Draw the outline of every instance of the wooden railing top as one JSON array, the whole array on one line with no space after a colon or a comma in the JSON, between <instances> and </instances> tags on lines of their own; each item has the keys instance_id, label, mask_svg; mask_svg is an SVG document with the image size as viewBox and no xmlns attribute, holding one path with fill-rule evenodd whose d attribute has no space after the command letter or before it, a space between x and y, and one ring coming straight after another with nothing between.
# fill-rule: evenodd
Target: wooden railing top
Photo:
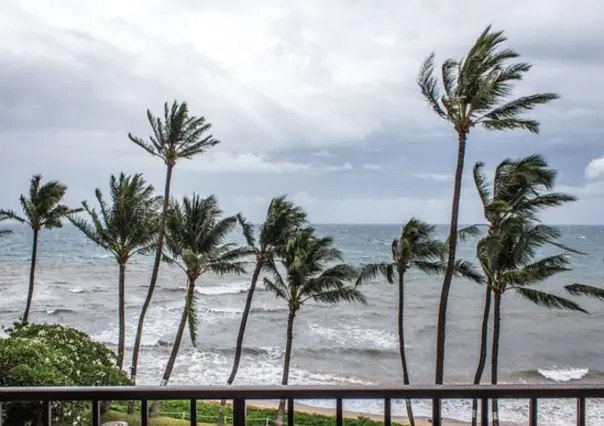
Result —
<instances>
[{"instance_id":1,"label":"wooden railing top","mask_svg":"<svg viewBox=\"0 0 604 426\"><path fill-rule=\"evenodd\" d=\"M197 386L143 386L89 387L6 387L0 388L0 401L17 401L32 400L43 401L88 400L142 400L195 399L199 400L238 399L250 400L273 399L383 399L387 398L396 399L408 398L417 399L439 399L506 398L514 399L549 398L604 398L604 383L598 384L488 385L413 385L401 387L371 386Z\"/></svg>"}]
</instances>

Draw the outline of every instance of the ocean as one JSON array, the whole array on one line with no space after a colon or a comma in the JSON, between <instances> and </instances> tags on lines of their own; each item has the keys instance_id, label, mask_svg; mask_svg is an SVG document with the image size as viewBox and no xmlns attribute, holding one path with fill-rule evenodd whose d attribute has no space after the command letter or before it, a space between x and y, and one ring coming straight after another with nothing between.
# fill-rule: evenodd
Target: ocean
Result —
<instances>
[{"instance_id":1,"label":"ocean","mask_svg":"<svg viewBox=\"0 0 604 426\"><path fill-rule=\"evenodd\" d=\"M369 301L368 306L342 305L335 306L305 305L296 320L290 384L369 384L398 385L402 383L396 333L396 289L382 280L363 287ZM592 300L579 300L591 315L554 311L538 308L510 293L504 297L499 380L504 383L604 383L603 304ZM114 348L117 340L117 266L110 255L86 239L70 224L61 229L41 232L35 290L31 318L35 322L56 322L76 327ZM246 276L203 277L198 281L200 326L197 348L185 336L170 384L224 385L231 367L236 335L250 277ZM287 307L259 284L246 334L244 354L236 384L280 384L285 341ZM183 306L185 277L179 269L163 265L151 309L147 317L139 373L139 384L159 384ZM407 293L405 326L412 383L429 383L433 380L436 319L441 279L410 270L406 279ZM448 383L471 383L476 366L483 304L483 287L467 281L454 280L450 301L445 378ZM14 233L0 241L0 324L8 326L19 318L25 305L31 245L31 231L13 224ZM561 242L590 255L572 255L574 270L549 280L543 287L558 293L563 285L576 282L602 286L604 247L604 226L563 226ZM399 234L400 225L316 225L319 234L333 236L348 262L355 264L389 260L391 240ZM150 276L152 257L140 257L132 260L127 270L127 346L132 348L137 320ZM575 418L575 403L571 401L540 400L540 425L571 425ZM501 420L525 424L528 403L524 401L501 401ZM442 408L445 417L466 421L471 418L470 401L445 401ZM345 401L344 409L368 413L383 413L380 401ZM588 425L604 425L604 401L588 401ZM457 257L474 260L475 240L461 245ZM415 401L414 405L417 416L430 416L430 401ZM404 401L395 401L392 414L405 416ZM310 401L308 405L335 406L334 401ZM445 239L448 226L438 226L436 235ZM242 236L233 233L233 241L242 242ZM547 248L542 254L557 252L554 248Z\"/></svg>"}]
</instances>

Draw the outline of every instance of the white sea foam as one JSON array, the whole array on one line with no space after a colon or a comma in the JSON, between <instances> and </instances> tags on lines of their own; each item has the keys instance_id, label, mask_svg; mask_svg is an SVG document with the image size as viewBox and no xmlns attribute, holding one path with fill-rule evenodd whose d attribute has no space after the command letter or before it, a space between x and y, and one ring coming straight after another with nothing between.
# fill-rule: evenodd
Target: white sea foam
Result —
<instances>
[{"instance_id":1,"label":"white sea foam","mask_svg":"<svg viewBox=\"0 0 604 426\"><path fill-rule=\"evenodd\" d=\"M569 368L557 367L553 367L548 369L538 369L539 374L548 379L557 382L568 382L574 380L579 380L586 376L589 372L589 368Z\"/></svg>"},{"instance_id":2,"label":"white sea foam","mask_svg":"<svg viewBox=\"0 0 604 426\"><path fill-rule=\"evenodd\" d=\"M250 283L246 281L244 282L234 282L211 286L198 285L195 290L200 294L210 296L229 294L237 294L249 291Z\"/></svg>"},{"instance_id":3,"label":"white sea foam","mask_svg":"<svg viewBox=\"0 0 604 426\"><path fill-rule=\"evenodd\" d=\"M69 289L70 292L73 293L77 294L85 292L83 291L85 290L80 287L76 287L76 288Z\"/></svg>"},{"instance_id":4,"label":"white sea foam","mask_svg":"<svg viewBox=\"0 0 604 426\"><path fill-rule=\"evenodd\" d=\"M344 347L358 347L368 346L372 348L393 350L398 348L397 338L394 333L384 330L366 328L359 325L344 325L340 328L335 328L323 327L318 324L310 323L309 328L310 333L336 342Z\"/></svg>"}]
</instances>

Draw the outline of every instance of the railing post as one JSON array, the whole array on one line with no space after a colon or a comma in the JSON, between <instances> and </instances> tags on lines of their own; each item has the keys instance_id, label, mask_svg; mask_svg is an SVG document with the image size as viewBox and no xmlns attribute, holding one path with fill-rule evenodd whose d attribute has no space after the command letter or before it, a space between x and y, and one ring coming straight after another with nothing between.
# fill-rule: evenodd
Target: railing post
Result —
<instances>
[{"instance_id":1,"label":"railing post","mask_svg":"<svg viewBox=\"0 0 604 426\"><path fill-rule=\"evenodd\" d=\"M385 398L384 403L384 425L387 426L391 426L391 399L389 398Z\"/></svg>"},{"instance_id":2,"label":"railing post","mask_svg":"<svg viewBox=\"0 0 604 426\"><path fill-rule=\"evenodd\" d=\"M190 425L193 426L197 426L197 400L195 399L191 399L190 402Z\"/></svg>"},{"instance_id":3,"label":"railing post","mask_svg":"<svg viewBox=\"0 0 604 426\"><path fill-rule=\"evenodd\" d=\"M577 414L576 425L579 426L586 426L586 402L585 398L582 397L577 399L577 405L576 416Z\"/></svg>"},{"instance_id":4,"label":"railing post","mask_svg":"<svg viewBox=\"0 0 604 426\"><path fill-rule=\"evenodd\" d=\"M92 400L92 425L95 426L100 426L101 422L100 407L100 401L96 400Z\"/></svg>"},{"instance_id":5,"label":"railing post","mask_svg":"<svg viewBox=\"0 0 604 426\"><path fill-rule=\"evenodd\" d=\"M432 425L435 426L442 426L441 415L441 400L437 398L432 400Z\"/></svg>"},{"instance_id":6,"label":"railing post","mask_svg":"<svg viewBox=\"0 0 604 426\"><path fill-rule=\"evenodd\" d=\"M343 426L343 402L342 398L338 398L336 401L336 426Z\"/></svg>"},{"instance_id":7,"label":"railing post","mask_svg":"<svg viewBox=\"0 0 604 426\"><path fill-rule=\"evenodd\" d=\"M246 422L245 403L246 403L245 399L238 398L233 400L233 426L245 426Z\"/></svg>"},{"instance_id":8,"label":"railing post","mask_svg":"<svg viewBox=\"0 0 604 426\"><path fill-rule=\"evenodd\" d=\"M287 402L288 406L288 416L287 414L288 422L288 426L294 426L295 420L295 416L294 399L292 398L288 398Z\"/></svg>"},{"instance_id":9,"label":"railing post","mask_svg":"<svg viewBox=\"0 0 604 426\"><path fill-rule=\"evenodd\" d=\"M489 398L482 398L481 401L481 426L488 426L489 422L488 400L488 399Z\"/></svg>"},{"instance_id":10,"label":"railing post","mask_svg":"<svg viewBox=\"0 0 604 426\"><path fill-rule=\"evenodd\" d=\"M43 400L42 417L43 425L46 426L52 426L52 411L51 402L47 400L45 400L44 402Z\"/></svg>"},{"instance_id":11,"label":"railing post","mask_svg":"<svg viewBox=\"0 0 604 426\"><path fill-rule=\"evenodd\" d=\"M529 404L529 426L537 426L538 416L537 405L538 403L536 398L531 398Z\"/></svg>"},{"instance_id":12,"label":"railing post","mask_svg":"<svg viewBox=\"0 0 604 426\"><path fill-rule=\"evenodd\" d=\"M148 400L141 400L141 426L148 426L149 420L148 421L149 415Z\"/></svg>"}]
</instances>

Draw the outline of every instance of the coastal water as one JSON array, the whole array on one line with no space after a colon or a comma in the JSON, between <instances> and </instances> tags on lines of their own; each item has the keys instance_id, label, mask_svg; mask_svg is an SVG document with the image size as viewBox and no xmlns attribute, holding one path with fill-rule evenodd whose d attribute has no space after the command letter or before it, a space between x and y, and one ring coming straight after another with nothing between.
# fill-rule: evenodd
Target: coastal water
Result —
<instances>
[{"instance_id":1,"label":"coastal water","mask_svg":"<svg viewBox=\"0 0 604 426\"><path fill-rule=\"evenodd\" d=\"M369 300L368 306L340 305L336 307L305 305L295 324L295 336L290 384L369 384L400 385L402 381L397 350L395 289L383 281L367 284L364 290ZM504 297L500 368L500 382L510 383L604 382L604 303L588 300L579 300L591 315L554 311L538 308L510 293ZM82 329L113 348L117 338L117 267L111 256L87 240L73 227L66 225L63 229L41 232L36 284L31 321L59 322ZM230 371L236 335L250 276L207 276L198 281L200 329L197 348L192 345L186 336L170 384L224 384ZM244 356L236 384L276 384L280 381L285 341L286 305L259 285L246 335ZM183 304L185 280L182 271L164 264L145 329L139 379L142 384L158 384L169 352ZM406 334L412 382L429 384L433 379L436 317L441 279L428 277L417 271L410 271L407 279ZM446 377L447 383L471 383L476 365L483 291L479 285L456 279L452 289L448 327ZM25 228L14 225L14 233L0 241L0 324L9 325L20 317L25 304L32 234ZM574 270L551 279L543 288L559 293L562 286L574 282L603 285L604 227L564 226L562 243L590 254L586 256L572 255ZM391 240L400 232L397 225L317 225L320 234L332 235L351 264L388 260ZM151 257L134 258L127 269L127 345L131 348L137 320L150 276ZM547 400L540 402L541 424L557 425L572 424L575 414L573 401ZM522 424L526 422L527 401L503 401L501 419ZM461 420L470 420L470 401L445 401L443 416ZM588 425L604 425L604 402L591 400L588 404ZM370 401L346 401L345 409L369 413L382 411L381 403ZM460 248L458 257L473 260L474 242L470 241ZM416 401L416 415L430 416L430 402ZM394 415L406 415L402 400L393 405ZM312 401L311 405L333 406L331 401ZM439 237L446 237L447 227L438 227ZM234 241L241 241L240 235L233 235Z\"/></svg>"}]
</instances>

